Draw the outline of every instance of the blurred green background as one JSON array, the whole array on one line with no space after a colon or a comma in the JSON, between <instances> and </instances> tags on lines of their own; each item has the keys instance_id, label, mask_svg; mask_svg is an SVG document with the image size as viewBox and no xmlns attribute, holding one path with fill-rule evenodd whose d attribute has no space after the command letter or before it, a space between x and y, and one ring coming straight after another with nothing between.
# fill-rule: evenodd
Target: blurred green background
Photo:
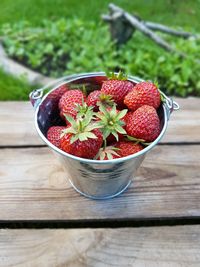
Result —
<instances>
[{"instance_id":1,"label":"blurred green background","mask_svg":"<svg viewBox=\"0 0 200 267\"><path fill-rule=\"evenodd\" d=\"M102 22L100 15L108 12L108 4L110 1L105 0L97 1L81 0L83 1L61 0L54 1L50 0L0 0L0 35L5 37L4 46L8 54L15 59L24 63L30 67L41 72L46 75L50 75L56 77L75 72L98 71L109 69L121 69L130 74L138 75L146 79L158 80L163 90L169 94L184 96L191 95L200 96L200 63L196 63L196 59L200 57L200 40L184 40L179 38L162 35L165 38L175 47L179 50L184 52L188 55L187 59L183 60L176 56L168 53L139 33L134 34L130 41L118 50L110 39L109 30L106 24ZM185 30L195 33L200 32L200 25L199 21L200 13L200 0L188 0L184 1L174 0L160 0L156 1L150 0L136 0L132 1L124 0L115 0L114 3L119 5L131 13L139 15L142 19L162 23L177 28L181 27ZM0 69L0 100L26 100L29 92L32 88L27 83L25 78L17 79L6 74ZM38 32L43 29L43 34Z\"/></svg>"}]
</instances>

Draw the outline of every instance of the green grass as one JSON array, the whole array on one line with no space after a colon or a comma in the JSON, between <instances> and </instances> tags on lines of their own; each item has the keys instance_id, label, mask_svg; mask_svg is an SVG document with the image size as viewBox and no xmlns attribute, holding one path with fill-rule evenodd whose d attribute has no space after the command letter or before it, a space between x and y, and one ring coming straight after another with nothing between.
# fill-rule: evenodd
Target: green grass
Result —
<instances>
[{"instance_id":1,"label":"green grass","mask_svg":"<svg viewBox=\"0 0 200 267\"><path fill-rule=\"evenodd\" d=\"M23 19L31 21L34 25L38 25L43 18L77 17L89 20L100 20L100 14L108 12L108 3L113 2L109 0L102 0L98 1L90 0L83 0L81 1L73 0L16 0L0 0L0 25L6 22L15 22ZM200 30L199 18L200 14L200 0L188 0L184 1L172 0L136 0L132 1L128 0L115 0L114 2L130 12L140 15L144 19L168 24L169 25L177 25L194 28L196 30Z\"/></svg>"},{"instance_id":2,"label":"green grass","mask_svg":"<svg viewBox=\"0 0 200 267\"><path fill-rule=\"evenodd\" d=\"M24 80L25 79L17 79L7 74L5 74L1 69L0 71L0 100L28 100L28 96L31 90L32 90L31 86L27 84Z\"/></svg>"},{"instance_id":3,"label":"green grass","mask_svg":"<svg viewBox=\"0 0 200 267\"><path fill-rule=\"evenodd\" d=\"M102 1L88 0L77 1L71 0L14 0L0 0L0 26L7 22L12 23L21 20L27 20L32 23L32 25L36 26L40 25L42 20L46 18L57 19L61 17L78 17L87 20L101 21L100 14L108 12L108 6L109 0L100 0ZM128 0L115 0L114 2L130 12L137 14L146 20L158 22L173 26L182 26L193 31L200 31L200 25L199 21L200 13L200 0L188 0L184 1L172 0L160 0L156 1L152 0L136 0L132 1ZM0 99L2 100L27 99L28 92L30 91L30 87L24 82L9 76L0 71Z\"/></svg>"}]
</instances>

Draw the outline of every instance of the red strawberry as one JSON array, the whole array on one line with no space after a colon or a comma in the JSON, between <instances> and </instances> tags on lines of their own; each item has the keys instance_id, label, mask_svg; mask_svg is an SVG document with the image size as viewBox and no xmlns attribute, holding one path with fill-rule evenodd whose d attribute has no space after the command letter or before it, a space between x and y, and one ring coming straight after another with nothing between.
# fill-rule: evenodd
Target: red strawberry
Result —
<instances>
[{"instance_id":1,"label":"red strawberry","mask_svg":"<svg viewBox=\"0 0 200 267\"><path fill-rule=\"evenodd\" d=\"M156 109L159 107L160 103L160 93L157 88L156 85L150 82L141 82L134 86L133 90L126 95L124 100L124 104L131 110L134 111L138 109L140 107L144 105L147 105L152 106Z\"/></svg>"},{"instance_id":2,"label":"red strawberry","mask_svg":"<svg viewBox=\"0 0 200 267\"><path fill-rule=\"evenodd\" d=\"M67 119L71 125L71 126L66 129L62 138L61 139L60 144L60 148L64 151L75 156L84 158L93 159L97 154L102 145L103 141L103 136L101 132L98 128L98 125L92 121L93 119L93 112L89 109L88 109L84 117L80 116L78 112L76 122L71 116L65 115Z\"/></svg>"},{"instance_id":3,"label":"red strawberry","mask_svg":"<svg viewBox=\"0 0 200 267\"><path fill-rule=\"evenodd\" d=\"M57 94L61 97L65 92L69 90L69 87L65 84L64 84L60 86L55 90Z\"/></svg>"},{"instance_id":4,"label":"red strawberry","mask_svg":"<svg viewBox=\"0 0 200 267\"><path fill-rule=\"evenodd\" d=\"M67 128L63 126L53 126L49 128L47 134L47 139L54 145L59 148L60 146L60 141L61 135L63 130Z\"/></svg>"},{"instance_id":5,"label":"red strawberry","mask_svg":"<svg viewBox=\"0 0 200 267\"><path fill-rule=\"evenodd\" d=\"M135 112L129 112L127 117L126 118L126 130L127 134L133 137L140 139L142 139L148 142L154 141L159 135L160 133L160 123L159 118L156 111L153 107L146 105L144 105L136 110Z\"/></svg>"},{"instance_id":6,"label":"red strawberry","mask_svg":"<svg viewBox=\"0 0 200 267\"><path fill-rule=\"evenodd\" d=\"M136 143L129 141L120 141L110 146L105 147L107 148L102 148L100 149L98 154L97 155L97 159L100 160L108 160L115 159L128 156L136 153L142 150L143 148L141 144Z\"/></svg>"},{"instance_id":7,"label":"red strawberry","mask_svg":"<svg viewBox=\"0 0 200 267\"><path fill-rule=\"evenodd\" d=\"M59 102L60 114L61 117L64 118L64 114L67 114L75 118L77 114L77 110L75 109L77 105L77 104L82 105L83 102L86 98L82 91L80 90L70 90L65 93L64 93Z\"/></svg>"},{"instance_id":8,"label":"red strawberry","mask_svg":"<svg viewBox=\"0 0 200 267\"><path fill-rule=\"evenodd\" d=\"M99 129L95 129L90 133L93 133L96 137L96 139L88 138L88 139L84 141L80 141L79 139L72 143L70 141L73 135L74 134L69 133L64 135L61 140L61 144L60 146L62 150L70 154L75 155L75 156L84 158L93 159L96 155L101 147L103 142L103 137L101 132Z\"/></svg>"},{"instance_id":9,"label":"red strawberry","mask_svg":"<svg viewBox=\"0 0 200 267\"><path fill-rule=\"evenodd\" d=\"M50 96L52 100L53 99L59 100L66 91L69 90L69 89L65 83L64 85L62 85L56 89L51 92L49 96Z\"/></svg>"},{"instance_id":10,"label":"red strawberry","mask_svg":"<svg viewBox=\"0 0 200 267\"><path fill-rule=\"evenodd\" d=\"M92 92L88 95L87 100L86 102L88 106L93 106L95 111L99 111L98 110L97 102L99 101L100 94L101 96L101 92L100 90L96 90Z\"/></svg>"},{"instance_id":11,"label":"red strawberry","mask_svg":"<svg viewBox=\"0 0 200 267\"><path fill-rule=\"evenodd\" d=\"M109 95L107 95L103 94L100 90L96 90L92 92L88 95L87 100L86 102L88 106L92 106L94 107L94 111L98 111L99 109L99 107L97 103L100 102L104 104L104 105L108 105L108 106L113 104L113 101Z\"/></svg>"},{"instance_id":12,"label":"red strawberry","mask_svg":"<svg viewBox=\"0 0 200 267\"><path fill-rule=\"evenodd\" d=\"M110 80L104 81L102 86L101 91L105 94L107 94L111 96L116 103L120 108L124 107L124 99L127 94L133 89L134 85L133 83L127 80L125 80L124 76L120 73L116 76L117 75L112 76Z\"/></svg>"},{"instance_id":13,"label":"red strawberry","mask_svg":"<svg viewBox=\"0 0 200 267\"><path fill-rule=\"evenodd\" d=\"M140 151L143 149L142 145L140 144L128 141L120 141L116 143L115 146L118 150L117 149L117 154L121 157L125 157L131 155Z\"/></svg>"}]
</instances>

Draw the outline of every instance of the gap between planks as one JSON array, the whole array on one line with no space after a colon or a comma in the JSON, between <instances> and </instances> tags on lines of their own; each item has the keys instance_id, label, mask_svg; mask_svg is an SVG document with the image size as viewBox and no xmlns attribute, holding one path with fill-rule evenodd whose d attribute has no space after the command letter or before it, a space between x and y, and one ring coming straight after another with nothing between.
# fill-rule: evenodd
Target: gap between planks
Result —
<instances>
[{"instance_id":1,"label":"gap between planks","mask_svg":"<svg viewBox=\"0 0 200 267\"><path fill-rule=\"evenodd\" d=\"M35 220L36 221L0 221L0 229L57 229L85 229L89 228L94 229L99 228L103 228L107 229L112 228L129 228L152 227L157 227L176 226L191 225L189 226L196 225L200 225L200 217L195 219L188 217L183 217L181 218L166 218L162 219L154 218L156 219L138 220L130 220L130 218L126 219L126 218L119 220L88 220L60 221L54 220L56 221L47 221L43 220L39 221Z\"/></svg>"}]
</instances>

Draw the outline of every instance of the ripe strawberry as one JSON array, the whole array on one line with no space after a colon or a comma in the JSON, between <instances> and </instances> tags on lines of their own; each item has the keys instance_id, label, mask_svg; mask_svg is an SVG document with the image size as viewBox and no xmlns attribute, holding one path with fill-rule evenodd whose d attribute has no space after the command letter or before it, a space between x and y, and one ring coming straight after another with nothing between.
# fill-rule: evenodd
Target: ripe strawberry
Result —
<instances>
[{"instance_id":1,"label":"ripe strawberry","mask_svg":"<svg viewBox=\"0 0 200 267\"><path fill-rule=\"evenodd\" d=\"M143 149L142 145L139 144L134 142L128 141L119 141L112 146L108 146L100 149L98 154L97 155L97 159L100 160L109 160L124 157L134 154L142 150Z\"/></svg>"},{"instance_id":2,"label":"ripe strawberry","mask_svg":"<svg viewBox=\"0 0 200 267\"><path fill-rule=\"evenodd\" d=\"M99 101L99 98L101 94L101 91L99 90L95 90L89 94L87 98L87 101L86 102L88 106L93 106L96 111L98 110L97 102Z\"/></svg>"},{"instance_id":3,"label":"ripe strawberry","mask_svg":"<svg viewBox=\"0 0 200 267\"><path fill-rule=\"evenodd\" d=\"M126 118L126 128L127 134L133 137L140 139L142 139L148 142L154 141L158 136L160 133L160 123L159 118L155 109L156 108L146 105L144 105L136 110L135 112L129 112Z\"/></svg>"},{"instance_id":4,"label":"ripe strawberry","mask_svg":"<svg viewBox=\"0 0 200 267\"><path fill-rule=\"evenodd\" d=\"M124 100L124 104L131 110L134 111L138 109L140 107L144 105L147 105L152 106L156 109L159 107L161 99L160 94L156 85L150 82L141 82L134 86L133 90L126 95Z\"/></svg>"},{"instance_id":5,"label":"ripe strawberry","mask_svg":"<svg viewBox=\"0 0 200 267\"><path fill-rule=\"evenodd\" d=\"M66 91L69 90L69 89L65 83L64 85L62 85L56 89L51 92L49 96L50 96L51 99L54 99L59 100Z\"/></svg>"},{"instance_id":6,"label":"ripe strawberry","mask_svg":"<svg viewBox=\"0 0 200 267\"><path fill-rule=\"evenodd\" d=\"M98 128L97 124L92 122L93 117L93 113L89 108L84 117L78 115L77 113L77 117L76 122L71 116L65 115L67 119L71 125L71 126L67 128L64 132L60 142L60 148L64 151L75 156L84 158L93 159L97 154L102 145L103 141L103 136L101 132Z\"/></svg>"},{"instance_id":7,"label":"ripe strawberry","mask_svg":"<svg viewBox=\"0 0 200 267\"><path fill-rule=\"evenodd\" d=\"M60 148L60 141L61 135L63 130L67 128L63 126L53 126L49 128L47 132L47 139L54 145L59 148Z\"/></svg>"},{"instance_id":8,"label":"ripe strawberry","mask_svg":"<svg viewBox=\"0 0 200 267\"><path fill-rule=\"evenodd\" d=\"M124 99L127 94L133 89L134 85L134 84L126 79L120 72L118 75L112 75L110 79L103 82L101 90L104 94L106 94L110 95L118 106L119 108L123 108L124 106Z\"/></svg>"},{"instance_id":9,"label":"ripe strawberry","mask_svg":"<svg viewBox=\"0 0 200 267\"><path fill-rule=\"evenodd\" d=\"M61 144L60 146L62 150L70 154L75 155L75 156L84 158L93 159L96 155L101 147L103 142L103 139L101 131L99 129L95 129L91 131L96 137L96 139L92 138L88 138L88 139L84 141L80 141L80 139L76 140L75 142L71 143L71 139L73 136L73 134L72 133L68 133L63 136L61 140Z\"/></svg>"},{"instance_id":10,"label":"ripe strawberry","mask_svg":"<svg viewBox=\"0 0 200 267\"><path fill-rule=\"evenodd\" d=\"M76 107L79 103L81 105L86 98L86 97L81 90L70 90L63 94L63 95L60 99L59 103L60 115L63 119L65 114L72 116L74 118L76 117L77 113Z\"/></svg>"},{"instance_id":11,"label":"ripe strawberry","mask_svg":"<svg viewBox=\"0 0 200 267\"><path fill-rule=\"evenodd\" d=\"M128 141L120 141L116 143L115 146L118 149L117 152L120 157L125 157L133 154L138 152L142 150L143 148L141 144Z\"/></svg>"},{"instance_id":12,"label":"ripe strawberry","mask_svg":"<svg viewBox=\"0 0 200 267\"><path fill-rule=\"evenodd\" d=\"M69 90L69 89L66 84L64 84L60 86L55 90L58 96L59 95L61 98L62 96L65 92Z\"/></svg>"},{"instance_id":13,"label":"ripe strawberry","mask_svg":"<svg viewBox=\"0 0 200 267\"><path fill-rule=\"evenodd\" d=\"M99 109L98 102L104 103L103 104L108 106L113 104L113 101L109 95L103 94L100 90L96 90L92 92L88 95L87 100L86 102L88 106L92 106L94 107L94 111L98 111Z\"/></svg>"}]
</instances>

